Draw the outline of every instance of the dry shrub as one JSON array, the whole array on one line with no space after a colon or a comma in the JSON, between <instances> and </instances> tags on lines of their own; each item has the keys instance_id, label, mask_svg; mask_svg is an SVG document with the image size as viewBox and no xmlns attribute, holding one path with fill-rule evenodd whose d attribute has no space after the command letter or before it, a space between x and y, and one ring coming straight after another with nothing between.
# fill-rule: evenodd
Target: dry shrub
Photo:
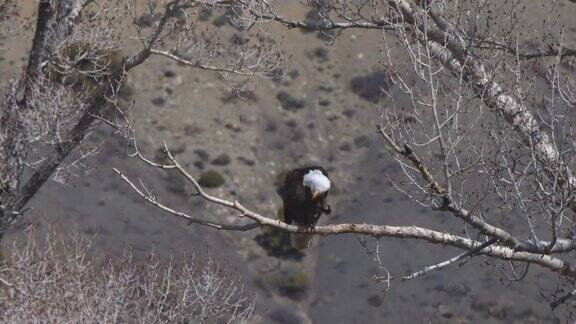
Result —
<instances>
[{"instance_id":1,"label":"dry shrub","mask_svg":"<svg viewBox=\"0 0 576 324\"><path fill-rule=\"evenodd\" d=\"M254 309L253 298L247 297L243 290L242 283L211 259L200 261L192 257L177 261L172 258L162 262L153 251L144 262L136 262L128 251L119 258L108 255L96 256L90 250L91 243L76 230L71 234L63 235L63 231L49 229L45 235L39 235L33 228L27 231L26 243L18 248L15 243L13 250L1 263L0 276L1 292L0 307L3 322L99 322L132 322L145 323L168 322L172 323L221 322L235 323L248 321Z\"/></svg>"}]
</instances>

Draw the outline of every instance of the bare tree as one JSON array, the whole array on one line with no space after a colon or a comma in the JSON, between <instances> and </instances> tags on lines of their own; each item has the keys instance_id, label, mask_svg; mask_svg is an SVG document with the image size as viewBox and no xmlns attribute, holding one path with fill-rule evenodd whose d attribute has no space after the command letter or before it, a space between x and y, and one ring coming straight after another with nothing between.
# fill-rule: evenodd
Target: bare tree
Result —
<instances>
[{"instance_id":1,"label":"bare tree","mask_svg":"<svg viewBox=\"0 0 576 324\"><path fill-rule=\"evenodd\" d=\"M403 278L411 279L480 254L491 258L539 265L568 278L576 278L572 252L576 247L574 232L574 215L576 211L575 142L573 125L576 97L573 67L576 51L566 44L567 27L560 23L559 0L542 5L543 23L533 24L522 19L526 9L521 1L469 1L371 0L355 1L333 0L311 0L306 4L315 8L320 16L317 22L300 21L282 15L271 1L237 1L238 20L249 25L275 23L290 28L331 31L334 38L347 29L378 30L382 35L382 61L389 74L390 91L385 92L380 104L382 122L376 127L390 153L404 172L401 178L390 178L396 188L418 204L462 221L465 236L413 226L395 226L368 224L341 224L299 228L248 209L243 204L211 195L169 154L170 162L166 164L151 161L136 150L135 155L153 167L176 170L194 187L199 198L237 211L239 222L235 224L200 219L162 204L142 183L137 184L116 170L144 200L167 212L192 222L224 230L249 230L262 225L273 226L292 233L334 234L351 233L375 238L392 237L418 240L460 248L463 254ZM402 61L396 59L397 54L406 58ZM514 278L522 279L525 270Z\"/></svg>"},{"instance_id":2,"label":"bare tree","mask_svg":"<svg viewBox=\"0 0 576 324\"><path fill-rule=\"evenodd\" d=\"M215 31L197 28L198 22L196 17L203 8L224 8L230 6L230 1L152 0L141 2L82 0L39 0L35 33L24 74L5 89L0 103L0 237L21 214L28 202L48 179L60 180L73 169L81 172L84 167L82 161L96 152L97 147L79 145L89 141L91 130L98 121L110 122L109 107L117 107L119 92L130 70L137 67L153 56L164 56L194 68L215 71L233 86L241 84L231 79L231 74L245 76L268 77L277 75L282 59L281 54L270 39L251 33L251 41L230 42L220 41ZM131 28L141 43L141 47L132 54L122 54L124 38L114 30L118 28ZM0 6L2 22L6 22L14 2L5 0ZM133 17L134 24L127 22L124 17Z\"/></svg>"},{"instance_id":3,"label":"bare tree","mask_svg":"<svg viewBox=\"0 0 576 324\"><path fill-rule=\"evenodd\" d=\"M211 35L197 32L193 17L201 7L229 6L235 14L234 22L249 31L256 25L277 24L290 28L330 31L334 40L347 29L374 30L381 32L384 63L394 90L384 94L381 104L381 122L377 129L389 151L404 171L404 177L392 180L396 188L419 204L462 221L464 235L412 226L395 226L368 224L341 224L300 228L250 210L240 203L211 195L169 154L168 164L151 161L139 152L134 134L124 112L118 110L119 121L109 123L125 131L133 141L136 156L153 167L177 171L196 189L198 197L238 212L240 222L233 224L197 218L162 204L154 194L116 170L146 201L172 214L196 223L224 230L251 230L267 224L293 233L330 234L352 233L375 238L394 237L418 240L460 248L463 254L405 277L410 279L479 254L495 259L538 265L571 279L576 278L576 267L571 260L576 243L573 235L576 179L573 174L575 156L573 118L576 99L574 76L570 73L576 52L566 42L567 29L560 24L559 0L543 5L544 23L532 25L522 19L525 8L521 1L327 0L311 0L306 3L317 10L320 19L312 23L286 17L279 12L272 1L256 0L217 1L147 1L149 27L137 27L143 48L131 55L121 55L116 64L109 57L116 45L114 34L104 29L101 19L109 21L110 5L98 7L95 1L40 1L36 32L25 75L8 90L4 98L0 119L1 220L4 228L20 215L27 202L87 135L94 122L104 119L101 113L106 106L115 106L115 98L126 73L153 55L161 55L192 67L218 71L228 80L228 75L268 76L276 72L280 61L272 42L262 39L253 47L244 42L232 47L224 46ZM78 91L78 73L94 81L85 91ZM22 170L27 164L33 169L32 176L23 180ZM29 143L41 138L44 146L33 151ZM134 15L134 8L118 2L116 7ZM71 52L73 46L87 41L91 45ZM92 16L86 9L93 5L102 11ZM47 130L36 120L49 121ZM403 54L404 62L394 59L395 54ZM27 159L34 155L39 156L34 164ZM81 64L86 57L91 64Z\"/></svg>"},{"instance_id":4,"label":"bare tree","mask_svg":"<svg viewBox=\"0 0 576 324\"><path fill-rule=\"evenodd\" d=\"M246 322L251 316L254 308L254 300L245 294L241 281L213 259L202 261L192 257L181 260L161 260L153 251L144 262L135 262L128 249L119 257L93 254L90 241L76 230L66 233L51 226L42 234L32 226L27 231L23 246L14 246L11 253L3 258L0 270L1 293L0 308L3 320L7 322L134 322L143 323L160 322L164 323L183 322L211 322L220 321L230 323Z\"/></svg>"}]
</instances>

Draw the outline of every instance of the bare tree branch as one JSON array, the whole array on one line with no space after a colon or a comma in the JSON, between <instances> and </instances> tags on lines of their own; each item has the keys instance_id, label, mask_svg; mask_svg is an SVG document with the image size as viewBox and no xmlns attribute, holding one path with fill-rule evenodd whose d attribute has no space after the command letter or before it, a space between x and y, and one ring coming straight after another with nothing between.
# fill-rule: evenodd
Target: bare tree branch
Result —
<instances>
[{"instance_id":1,"label":"bare tree branch","mask_svg":"<svg viewBox=\"0 0 576 324\"><path fill-rule=\"evenodd\" d=\"M194 40L194 18L184 22L181 17L194 12L195 6L231 5L227 1L207 3L187 0L170 0L157 9L157 1L150 0L150 9L155 20L149 32L138 31L143 47L133 55L121 56L113 46L108 46L108 26L102 26L101 30L91 30L93 18L81 16L83 12L94 0L59 0L40 2L35 36L26 73L20 84L16 84L5 97L4 108L0 114L0 237L19 214L22 209L48 179L55 174L69 154L84 140L95 121L100 120L99 116L104 109L115 104L117 94L128 72L141 64L153 54L163 55L180 62L184 62L183 58L172 55L175 51L159 49L170 43L169 39ZM262 76L273 73L281 63L280 56L269 41L264 45L255 42L255 48L250 52L246 47L232 48L225 52L229 57L230 63L219 68L205 63L188 64L196 68L213 70L218 72L254 76ZM30 143L26 144L27 137L50 112L64 113L70 108L67 124L61 127L45 129L49 132L56 132L56 139L44 141L49 145L42 151L47 151L33 169L32 175L23 182L22 169L31 150ZM68 78L67 73L78 73L89 79L90 86L72 87L57 83ZM93 66L91 70L82 71L75 65L88 60ZM106 13L114 9L114 4L100 10ZM35 138L42 139L42 128L34 134ZM213 48L214 52L222 53L221 48ZM174 45L174 50L179 50L180 42ZM78 106L73 109L73 102L79 102ZM88 39L83 39L81 34L86 34ZM101 11L102 20L107 20ZM76 75L69 78L76 81Z\"/></svg>"},{"instance_id":2,"label":"bare tree branch","mask_svg":"<svg viewBox=\"0 0 576 324\"><path fill-rule=\"evenodd\" d=\"M211 195L204 191L192 175L182 168L170 152L165 142L163 146L172 164L155 164L151 166L163 169L176 169L196 190L197 196L213 204L222 206L239 212L239 218L248 218L261 225L268 225L292 233L301 233L327 235L333 235L349 233L377 237L391 237L422 240L430 243L447 245L468 251L480 246L481 242L450 234L414 226L395 226L364 224L343 224L308 227L301 227L287 224L277 219L267 217L250 210L237 201L231 201ZM576 267L564 261L550 256L527 252L518 252L508 247L497 245L493 245L480 250L480 254L505 260L523 261L536 264L569 277L576 277ZM138 190L127 177L122 176L123 180L127 182L138 194ZM196 222L202 225L214 227L213 222ZM173 215L184 217L184 213L168 211ZM146 195L139 193L140 196L146 199ZM116 173L122 175L121 171Z\"/></svg>"},{"instance_id":3,"label":"bare tree branch","mask_svg":"<svg viewBox=\"0 0 576 324\"><path fill-rule=\"evenodd\" d=\"M208 221L196 218L187 214L182 212L176 211L168 207L163 204L158 202L156 198L144 188L144 190L139 189L133 182L120 171L114 167L114 171L126 182L131 186L134 191L152 205L157 207L162 210L179 217L186 219L190 224L194 223L210 227L221 230L242 231L246 231L254 229L261 226L256 222L244 225L237 226L218 223ZM148 192L145 195L143 191Z\"/></svg>"},{"instance_id":4,"label":"bare tree branch","mask_svg":"<svg viewBox=\"0 0 576 324\"><path fill-rule=\"evenodd\" d=\"M402 280L409 280L417 278L422 276L429 272L442 269L461 260L472 257L477 254L483 249L497 242L499 239L492 239L487 241L479 246L467 252L461 254L448 260L430 266L426 266L423 270L418 271L410 275L402 277Z\"/></svg>"}]
</instances>

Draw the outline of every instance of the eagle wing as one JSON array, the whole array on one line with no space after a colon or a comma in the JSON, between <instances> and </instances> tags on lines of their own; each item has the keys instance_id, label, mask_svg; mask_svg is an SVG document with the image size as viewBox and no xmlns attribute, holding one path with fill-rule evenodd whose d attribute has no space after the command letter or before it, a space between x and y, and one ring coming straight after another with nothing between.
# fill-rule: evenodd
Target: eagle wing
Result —
<instances>
[{"instance_id":1,"label":"eagle wing","mask_svg":"<svg viewBox=\"0 0 576 324\"><path fill-rule=\"evenodd\" d=\"M322 198L321 204L311 209L309 198L303 185L303 176L311 170L320 170L328 178L328 172L323 168L319 166L312 166L310 167L289 170L286 175L282 194L284 210L283 210L284 222L291 225L294 220L298 225L307 224L312 224L316 222L321 213L329 214L330 208L326 203L327 192Z\"/></svg>"},{"instance_id":2,"label":"eagle wing","mask_svg":"<svg viewBox=\"0 0 576 324\"><path fill-rule=\"evenodd\" d=\"M299 217L298 213L302 213L301 208L305 205L306 199L306 194L301 183L303 176L302 169L291 169L286 175L284 183L283 198L283 206L284 222L291 224L294 219Z\"/></svg>"}]
</instances>

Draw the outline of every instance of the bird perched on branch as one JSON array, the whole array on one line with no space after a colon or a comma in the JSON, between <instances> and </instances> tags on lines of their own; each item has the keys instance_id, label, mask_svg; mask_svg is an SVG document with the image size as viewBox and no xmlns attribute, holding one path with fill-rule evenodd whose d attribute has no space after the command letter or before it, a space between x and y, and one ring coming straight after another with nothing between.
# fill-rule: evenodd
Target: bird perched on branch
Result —
<instances>
[{"instance_id":1,"label":"bird perched on branch","mask_svg":"<svg viewBox=\"0 0 576 324\"><path fill-rule=\"evenodd\" d=\"M283 191L282 189L284 222L302 227L314 227L322 214L331 214L331 209L327 202L327 196L331 186L327 171L323 168L318 166L314 166L290 170L285 177ZM308 247L313 236L312 234L298 234L290 233L291 241L294 248L301 250Z\"/></svg>"}]
</instances>

